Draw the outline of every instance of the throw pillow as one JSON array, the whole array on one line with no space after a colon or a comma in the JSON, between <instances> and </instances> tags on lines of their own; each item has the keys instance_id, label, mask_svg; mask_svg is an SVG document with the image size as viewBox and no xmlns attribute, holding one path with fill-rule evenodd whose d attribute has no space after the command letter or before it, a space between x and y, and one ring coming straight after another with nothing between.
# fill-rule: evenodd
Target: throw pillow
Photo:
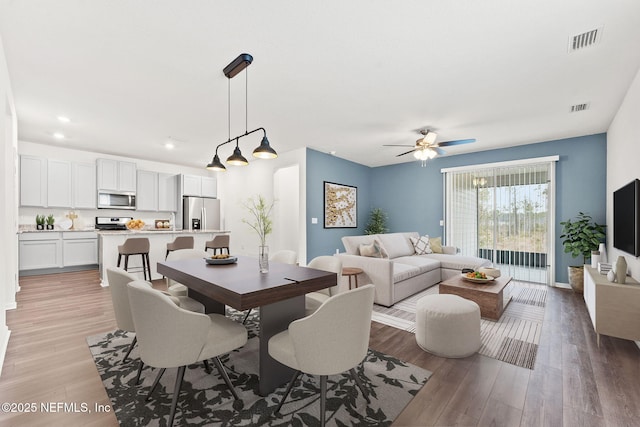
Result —
<instances>
[{"instance_id":1,"label":"throw pillow","mask_svg":"<svg viewBox=\"0 0 640 427\"><path fill-rule=\"evenodd\" d=\"M431 249L433 253L443 253L442 245L441 241L441 237L436 237L438 238L430 238L429 241Z\"/></svg>"},{"instance_id":2,"label":"throw pillow","mask_svg":"<svg viewBox=\"0 0 640 427\"><path fill-rule=\"evenodd\" d=\"M370 244L363 244L359 245L359 249L360 255L368 257L383 258L388 258L387 253L377 240L374 240L374 242Z\"/></svg>"},{"instance_id":3,"label":"throw pillow","mask_svg":"<svg viewBox=\"0 0 640 427\"><path fill-rule=\"evenodd\" d=\"M412 236L410 239L414 247L415 253L419 255L428 254L434 253L431 248L428 234L417 239Z\"/></svg>"}]
</instances>

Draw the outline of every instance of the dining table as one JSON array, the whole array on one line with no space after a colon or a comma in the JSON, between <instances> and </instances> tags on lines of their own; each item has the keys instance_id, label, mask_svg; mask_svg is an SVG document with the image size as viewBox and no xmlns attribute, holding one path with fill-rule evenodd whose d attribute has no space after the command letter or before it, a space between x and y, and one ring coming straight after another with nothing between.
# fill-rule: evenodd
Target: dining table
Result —
<instances>
[{"instance_id":1,"label":"dining table","mask_svg":"<svg viewBox=\"0 0 640 427\"><path fill-rule=\"evenodd\" d=\"M265 396L292 378L294 371L271 357L268 351L268 341L274 335L287 329L291 322L305 316L305 294L337 285L337 273L300 266L270 261L268 272L260 272L257 258L245 256L237 256L237 261L225 264L211 264L200 258L157 262L157 272L186 286L189 290L189 296L204 304L206 313L214 313L225 314L226 306L242 311L256 308L260 308L259 321L259 394Z\"/></svg>"}]
</instances>

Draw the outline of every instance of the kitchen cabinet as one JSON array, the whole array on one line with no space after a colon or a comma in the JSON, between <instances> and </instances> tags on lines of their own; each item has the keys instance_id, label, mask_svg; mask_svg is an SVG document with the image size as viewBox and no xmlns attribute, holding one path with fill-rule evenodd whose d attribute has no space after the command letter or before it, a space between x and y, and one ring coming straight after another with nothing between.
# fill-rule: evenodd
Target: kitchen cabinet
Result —
<instances>
[{"instance_id":1,"label":"kitchen cabinet","mask_svg":"<svg viewBox=\"0 0 640 427\"><path fill-rule=\"evenodd\" d=\"M63 232L62 237L63 267L83 265L89 265L98 264L98 241L96 232L82 231L76 232Z\"/></svg>"},{"instance_id":2,"label":"kitchen cabinet","mask_svg":"<svg viewBox=\"0 0 640 427\"><path fill-rule=\"evenodd\" d=\"M209 177L193 175L181 175L182 187L182 195L187 196L208 197L215 198L217 195L217 182L215 177Z\"/></svg>"},{"instance_id":3,"label":"kitchen cabinet","mask_svg":"<svg viewBox=\"0 0 640 427\"><path fill-rule=\"evenodd\" d=\"M156 172L138 170L137 173L136 209L140 211L158 211L158 173Z\"/></svg>"},{"instance_id":4,"label":"kitchen cabinet","mask_svg":"<svg viewBox=\"0 0 640 427\"><path fill-rule=\"evenodd\" d=\"M62 160L57 160L49 159L47 163L47 207L62 207L64 208L72 206L72 171L71 162Z\"/></svg>"},{"instance_id":5,"label":"kitchen cabinet","mask_svg":"<svg viewBox=\"0 0 640 427\"><path fill-rule=\"evenodd\" d=\"M96 209L97 202L96 183L96 165L93 163L72 163L72 188L73 192L72 207L79 209L83 208L90 209Z\"/></svg>"},{"instance_id":6,"label":"kitchen cabinet","mask_svg":"<svg viewBox=\"0 0 640 427\"><path fill-rule=\"evenodd\" d=\"M178 182L177 175L158 173L158 211L175 212L177 211L178 187Z\"/></svg>"},{"instance_id":7,"label":"kitchen cabinet","mask_svg":"<svg viewBox=\"0 0 640 427\"><path fill-rule=\"evenodd\" d=\"M62 241L60 232L44 232L40 233L24 233L19 236L19 270L31 270L49 268L57 268L62 267Z\"/></svg>"},{"instance_id":8,"label":"kitchen cabinet","mask_svg":"<svg viewBox=\"0 0 640 427\"><path fill-rule=\"evenodd\" d=\"M597 345L600 346L600 334L631 340L640 340L640 309L640 283L628 276L624 285L608 281L605 275L601 274L594 268L584 265L584 299L595 331L597 335Z\"/></svg>"},{"instance_id":9,"label":"kitchen cabinet","mask_svg":"<svg viewBox=\"0 0 640 427\"><path fill-rule=\"evenodd\" d=\"M43 207L47 205L47 159L41 157L22 155L20 158L20 206L32 206Z\"/></svg>"},{"instance_id":10,"label":"kitchen cabinet","mask_svg":"<svg viewBox=\"0 0 640 427\"><path fill-rule=\"evenodd\" d=\"M97 159L97 184L98 190L103 190L129 192L136 192L136 164L132 162L127 162L108 159Z\"/></svg>"}]
</instances>

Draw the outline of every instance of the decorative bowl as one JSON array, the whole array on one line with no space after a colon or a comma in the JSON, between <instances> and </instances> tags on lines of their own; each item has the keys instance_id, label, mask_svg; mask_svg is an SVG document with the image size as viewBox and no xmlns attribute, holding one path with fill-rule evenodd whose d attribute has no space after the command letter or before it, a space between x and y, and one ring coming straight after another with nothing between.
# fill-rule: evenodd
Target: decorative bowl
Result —
<instances>
[{"instance_id":1,"label":"decorative bowl","mask_svg":"<svg viewBox=\"0 0 640 427\"><path fill-rule=\"evenodd\" d=\"M477 271L481 272L488 276L490 276L494 278L498 278L501 274L499 269L486 267L482 267L477 270Z\"/></svg>"}]
</instances>

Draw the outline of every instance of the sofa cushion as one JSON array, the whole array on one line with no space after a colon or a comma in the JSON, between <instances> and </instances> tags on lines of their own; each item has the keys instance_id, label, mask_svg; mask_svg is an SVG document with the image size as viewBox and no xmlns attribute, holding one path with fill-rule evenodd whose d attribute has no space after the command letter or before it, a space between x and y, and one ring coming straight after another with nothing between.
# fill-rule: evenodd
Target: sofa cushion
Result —
<instances>
[{"instance_id":1,"label":"sofa cushion","mask_svg":"<svg viewBox=\"0 0 640 427\"><path fill-rule=\"evenodd\" d=\"M341 239L345 248L346 253L354 255L359 255L359 244L372 244L375 239L376 239L377 235L362 235L360 236L343 236Z\"/></svg>"},{"instance_id":2,"label":"sofa cushion","mask_svg":"<svg viewBox=\"0 0 640 427\"><path fill-rule=\"evenodd\" d=\"M433 253L433 252L430 246L430 240L428 235L425 235L418 238L410 237L410 241L411 241L414 247L415 252L417 255L421 255Z\"/></svg>"},{"instance_id":3,"label":"sofa cushion","mask_svg":"<svg viewBox=\"0 0 640 427\"><path fill-rule=\"evenodd\" d=\"M392 259L404 256L408 256L415 253L414 248L409 239L410 234L398 233L390 233L388 234L384 234L376 235L376 237L380 242L387 252L389 258ZM417 232L414 237L418 237Z\"/></svg>"},{"instance_id":4,"label":"sofa cushion","mask_svg":"<svg viewBox=\"0 0 640 427\"><path fill-rule=\"evenodd\" d=\"M442 268L457 270L461 270L464 268L470 268L477 269L481 267L486 267L491 266L491 261L476 257L459 255L439 254L431 254L418 256L431 259L439 261Z\"/></svg>"},{"instance_id":5,"label":"sofa cushion","mask_svg":"<svg viewBox=\"0 0 640 427\"><path fill-rule=\"evenodd\" d=\"M440 268L440 264L438 261L413 255L415 256L410 256L400 257L393 260L393 279L394 283L397 283L430 271Z\"/></svg>"}]
</instances>

